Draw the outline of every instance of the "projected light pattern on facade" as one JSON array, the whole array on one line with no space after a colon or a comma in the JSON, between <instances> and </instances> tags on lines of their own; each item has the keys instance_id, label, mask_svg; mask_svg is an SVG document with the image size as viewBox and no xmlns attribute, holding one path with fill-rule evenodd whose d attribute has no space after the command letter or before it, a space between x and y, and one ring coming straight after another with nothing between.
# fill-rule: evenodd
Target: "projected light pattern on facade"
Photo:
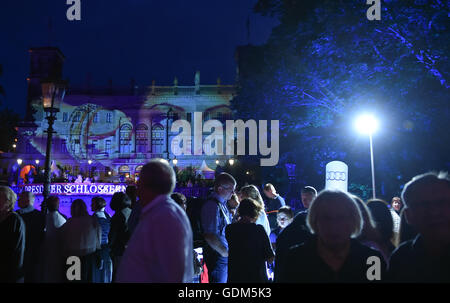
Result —
<instances>
[{"instance_id":1,"label":"projected light pattern on facade","mask_svg":"<svg viewBox=\"0 0 450 303\"><path fill-rule=\"evenodd\" d=\"M134 82L130 87L113 87L111 81L109 87L93 87L88 83L82 87L68 86L54 125L55 132L52 144L52 176L58 178L68 174L76 177L79 173L93 181L122 182L127 178L135 179L142 167L149 159L157 157L172 160L174 156L170 149L172 140L177 134L170 131L171 123L179 118L194 123L194 112L203 112L203 122L214 118L222 122L231 118L230 100L235 96L236 88L232 85L222 85L219 77L216 85L200 85L200 72L196 71L192 86L180 86L176 77L173 85L157 86L153 80L151 85L137 87ZM48 124L42 106L40 82L45 78L62 79L64 56L59 49L50 47L30 49L31 62L28 83L28 100L26 121L18 128L17 156L24 160L19 166L14 159L9 159L7 172L14 172L16 181L24 174L23 168L28 165L33 172L42 170L37 163L44 163ZM230 156L220 155L204 155L195 155L177 156L177 168L182 169L189 166L199 169L203 166L208 171L216 167L216 160L226 162ZM207 137L209 133L204 133L202 137Z\"/></svg>"}]
</instances>

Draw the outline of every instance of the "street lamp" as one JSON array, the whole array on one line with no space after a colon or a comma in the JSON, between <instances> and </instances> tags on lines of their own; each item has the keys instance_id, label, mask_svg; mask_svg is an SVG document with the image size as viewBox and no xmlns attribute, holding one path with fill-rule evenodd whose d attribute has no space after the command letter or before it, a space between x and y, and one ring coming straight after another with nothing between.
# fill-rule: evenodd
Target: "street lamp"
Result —
<instances>
[{"instance_id":1,"label":"street lamp","mask_svg":"<svg viewBox=\"0 0 450 303\"><path fill-rule=\"evenodd\" d=\"M228 160L229 163L232 167L234 164L235 160L231 158L231 159Z\"/></svg>"},{"instance_id":2,"label":"street lamp","mask_svg":"<svg viewBox=\"0 0 450 303\"><path fill-rule=\"evenodd\" d=\"M89 168L88 166L88 176L90 180L92 178L91 174L92 175L91 169L91 165L93 161L90 159L88 161Z\"/></svg>"},{"instance_id":3,"label":"street lamp","mask_svg":"<svg viewBox=\"0 0 450 303\"><path fill-rule=\"evenodd\" d=\"M171 161L173 161L173 165L176 166L178 162L178 159L177 161L176 157Z\"/></svg>"},{"instance_id":4,"label":"street lamp","mask_svg":"<svg viewBox=\"0 0 450 303\"><path fill-rule=\"evenodd\" d=\"M363 134L369 135L370 143L371 166L372 181L372 185L373 199L376 199L375 184L374 159L373 150L373 144L372 135L377 131L379 123L375 117L369 114L365 114L358 117L355 122L355 126L358 131Z\"/></svg>"},{"instance_id":5,"label":"street lamp","mask_svg":"<svg viewBox=\"0 0 450 303\"><path fill-rule=\"evenodd\" d=\"M41 209L44 214L46 213L46 205L47 199L49 195L50 183L51 183L50 176L51 146L52 148L52 137L54 132L53 128L53 124L56 119L56 115L59 111L60 105L64 97L65 93L66 82L61 80L55 80L48 79L41 81L42 94L43 106L44 110L47 114L46 119L48 120L47 139L45 166L44 184L43 195L44 199L42 204Z\"/></svg>"},{"instance_id":6,"label":"street lamp","mask_svg":"<svg viewBox=\"0 0 450 303\"><path fill-rule=\"evenodd\" d=\"M20 177L21 169L21 165L23 161L22 159L18 158L17 161L18 166L19 166L18 170L18 174L17 181L19 185Z\"/></svg>"}]
</instances>

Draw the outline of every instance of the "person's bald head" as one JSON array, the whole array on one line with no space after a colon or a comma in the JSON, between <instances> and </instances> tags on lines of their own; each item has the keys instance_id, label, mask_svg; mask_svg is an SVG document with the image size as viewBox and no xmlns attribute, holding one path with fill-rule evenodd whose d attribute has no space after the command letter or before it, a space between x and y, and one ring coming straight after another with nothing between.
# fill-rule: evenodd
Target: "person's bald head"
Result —
<instances>
[{"instance_id":1,"label":"person's bald head","mask_svg":"<svg viewBox=\"0 0 450 303\"><path fill-rule=\"evenodd\" d=\"M24 191L19 194L18 202L18 206L21 208L25 208L31 205L32 206L34 206L35 198L35 197L34 193L28 191Z\"/></svg>"},{"instance_id":2,"label":"person's bald head","mask_svg":"<svg viewBox=\"0 0 450 303\"><path fill-rule=\"evenodd\" d=\"M137 189L137 193L141 201L146 204L155 198L156 196L164 194L164 195L168 195L172 193L175 187L176 183L176 177L175 173L173 169L166 160L157 158L159 159L153 159L145 165L143 167L140 173Z\"/></svg>"}]
</instances>

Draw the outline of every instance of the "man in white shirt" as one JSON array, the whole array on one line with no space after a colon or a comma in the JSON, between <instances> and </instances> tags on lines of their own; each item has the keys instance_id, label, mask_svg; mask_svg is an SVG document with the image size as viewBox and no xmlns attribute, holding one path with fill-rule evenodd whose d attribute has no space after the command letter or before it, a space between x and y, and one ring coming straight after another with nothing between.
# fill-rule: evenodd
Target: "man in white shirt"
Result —
<instances>
[{"instance_id":1,"label":"man in white shirt","mask_svg":"<svg viewBox=\"0 0 450 303\"><path fill-rule=\"evenodd\" d=\"M142 168L137 186L137 194L142 205L142 209L139 221L124 253L117 275L117 282L134 283L187 283L192 282L193 274L193 238L191 226L188 218L183 209L172 200L170 196L176 184L176 177L172 168L166 160L160 159L153 159Z\"/></svg>"}]
</instances>

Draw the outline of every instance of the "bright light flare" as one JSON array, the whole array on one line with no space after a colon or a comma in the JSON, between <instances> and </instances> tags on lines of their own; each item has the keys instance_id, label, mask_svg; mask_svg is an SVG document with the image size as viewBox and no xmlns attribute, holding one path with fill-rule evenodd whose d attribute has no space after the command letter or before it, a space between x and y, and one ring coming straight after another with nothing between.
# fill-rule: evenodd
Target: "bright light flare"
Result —
<instances>
[{"instance_id":1,"label":"bright light flare","mask_svg":"<svg viewBox=\"0 0 450 303\"><path fill-rule=\"evenodd\" d=\"M365 134L371 135L377 131L379 124L378 120L372 115L370 114L363 114L356 119L355 123L355 127L360 133Z\"/></svg>"}]
</instances>

